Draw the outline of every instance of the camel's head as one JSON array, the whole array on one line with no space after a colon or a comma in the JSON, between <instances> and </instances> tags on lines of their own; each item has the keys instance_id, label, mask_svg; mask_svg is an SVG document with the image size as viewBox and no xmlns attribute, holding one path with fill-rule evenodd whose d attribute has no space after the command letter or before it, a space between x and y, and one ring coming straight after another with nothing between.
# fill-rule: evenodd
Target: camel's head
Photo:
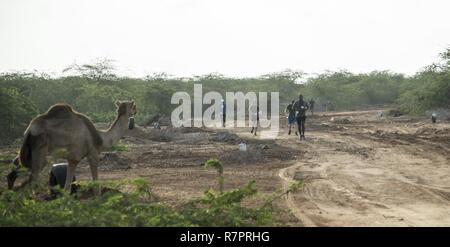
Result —
<instances>
[{"instance_id":1,"label":"camel's head","mask_svg":"<svg viewBox=\"0 0 450 247\"><path fill-rule=\"evenodd\" d=\"M119 115L124 115L128 117L129 119L129 129L133 129L134 127L134 118L133 116L137 113L136 104L133 102L135 101L116 101L117 110Z\"/></svg>"}]
</instances>

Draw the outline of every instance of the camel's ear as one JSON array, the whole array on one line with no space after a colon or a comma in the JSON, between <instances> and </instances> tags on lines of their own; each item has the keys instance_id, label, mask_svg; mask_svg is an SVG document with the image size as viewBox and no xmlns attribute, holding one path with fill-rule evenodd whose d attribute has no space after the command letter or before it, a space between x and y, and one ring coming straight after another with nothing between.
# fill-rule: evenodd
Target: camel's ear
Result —
<instances>
[{"instance_id":1,"label":"camel's ear","mask_svg":"<svg viewBox=\"0 0 450 247\"><path fill-rule=\"evenodd\" d=\"M119 100L118 100L117 101L116 99L115 104L118 108L121 103Z\"/></svg>"}]
</instances>

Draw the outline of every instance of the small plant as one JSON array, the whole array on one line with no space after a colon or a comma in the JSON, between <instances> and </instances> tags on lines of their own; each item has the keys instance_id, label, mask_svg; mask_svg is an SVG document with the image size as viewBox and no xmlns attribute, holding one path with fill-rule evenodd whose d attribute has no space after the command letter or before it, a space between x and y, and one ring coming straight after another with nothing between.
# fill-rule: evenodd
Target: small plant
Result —
<instances>
[{"instance_id":1,"label":"small plant","mask_svg":"<svg viewBox=\"0 0 450 247\"><path fill-rule=\"evenodd\" d=\"M128 145L124 143L118 142L120 143L115 144L117 145L112 146L112 151L121 152L129 151L128 150Z\"/></svg>"},{"instance_id":2,"label":"small plant","mask_svg":"<svg viewBox=\"0 0 450 247\"><path fill-rule=\"evenodd\" d=\"M209 160L205 162L204 167L205 165L205 168L211 167L216 169L218 172L218 179L219 189L220 193L222 193L224 189L224 181L223 170L223 166L218 159L209 159Z\"/></svg>"}]
</instances>

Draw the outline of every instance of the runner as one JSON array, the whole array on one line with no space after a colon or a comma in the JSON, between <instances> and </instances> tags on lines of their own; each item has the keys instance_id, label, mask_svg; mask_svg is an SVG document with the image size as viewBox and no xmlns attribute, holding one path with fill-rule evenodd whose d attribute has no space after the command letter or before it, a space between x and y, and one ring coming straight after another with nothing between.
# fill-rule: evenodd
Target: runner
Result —
<instances>
[{"instance_id":1,"label":"runner","mask_svg":"<svg viewBox=\"0 0 450 247\"><path fill-rule=\"evenodd\" d=\"M222 99L221 111L222 119L222 127L225 127L226 117L226 102Z\"/></svg>"},{"instance_id":2,"label":"runner","mask_svg":"<svg viewBox=\"0 0 450 247\"><path fill-rule=\"evenodd\" d=\"M258 106L256 102L255 104L252 105L250 109L250 118L252 126L251 133L254 133L255 137L257 134L257 130L259 123L259 113L260 115L259 104Z\"/></svg>"},{"instance_id":3,"label":"runner","mask_svg":"<svg viewBox=\"0 0 450 247\"><path fill-rule=\"evenodd\" d=\"M295 111L293 107L293 106L295 102L294 100L286 107L285 112L288 113L288 129L289 127L288 135L292 134L291 133L291 128L292 126L295 122ZM298 135L298 133L296 130L295 134Z\"/></svg>"},{"instance_id":4,"label":"runner","mask_svg":"<svg viewBox=\"0 0 450 247\"><path fill-rule=\"evenodd\" d=\"M297 113L297 114L296 118L298 127L298 131L300 134L300 140L304 140L305 138L305 129L306 113L306 109L307 111L309 107L307 102L303 100L303 95L300 94L299 96L299 100L294 103L294 109Z\"/></svg>"}]
</instances>

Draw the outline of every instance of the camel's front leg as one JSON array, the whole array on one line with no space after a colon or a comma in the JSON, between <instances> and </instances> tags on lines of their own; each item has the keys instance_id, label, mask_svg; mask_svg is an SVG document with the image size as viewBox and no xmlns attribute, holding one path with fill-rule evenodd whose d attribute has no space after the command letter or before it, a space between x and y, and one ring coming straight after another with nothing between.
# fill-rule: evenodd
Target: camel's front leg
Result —
<instances>
[{"instance_id":1,"label":"camel's front leg","mask_svg":"<svg viewBox=\"0 0 450 247\"><path fill-rule=\"evenodd\" d=\"M64 189L68 192L70 193L73 180L75 173L75 169L79 162L80 161L72 160L68 160L68 167L67 172Z\"/></svg>"},{"instance_id":2,"label":"camel's front leg","mask_svg":"<svg viewBox=\"0 0 450 247\"><path fill-rule=\"evenodd\" d=\"M96 182L98 179L98 169L99 157L97 152L91 152L88 156L88 160L91 172L93 182ZM99 185L98 187L96 187L94 192L96 195L100 195L101 193L101 189Z\"/></svg>"}]
</instances>

